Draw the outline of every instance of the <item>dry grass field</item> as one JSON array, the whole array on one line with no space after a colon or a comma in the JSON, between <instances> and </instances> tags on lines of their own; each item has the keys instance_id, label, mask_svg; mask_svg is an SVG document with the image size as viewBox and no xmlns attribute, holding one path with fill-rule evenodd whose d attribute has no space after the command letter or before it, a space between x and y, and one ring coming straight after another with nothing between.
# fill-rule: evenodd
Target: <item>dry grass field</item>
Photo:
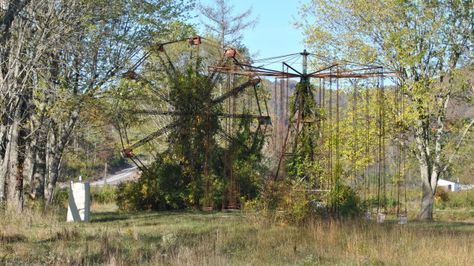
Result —
<instances>
[{"instance_id":1,"label":"dry grass field","mask_svg":"<svg viewBox=\"0 0 474 266\"><path fill-rule=\"evenodd\" d=\"M428 223L410 221L408 225L399 225L393 220L380 225L372 222L351 220L347 221L318 221L299 227L282 224L270 224L257 218L256 214L236 212L205 213L197 212L157 212L126 214L116 212L114 205L94 205L92 222L83 224L63 222L65 218L63 214L52 213L46 214L29 212L20 217L16 214L8 213L0 218L0 265L97 265L301 265L474 265L474 210L437 211L438 222ZM456 221L456 215L461 215L463 221Z\"/></svg>"}]
</instances>

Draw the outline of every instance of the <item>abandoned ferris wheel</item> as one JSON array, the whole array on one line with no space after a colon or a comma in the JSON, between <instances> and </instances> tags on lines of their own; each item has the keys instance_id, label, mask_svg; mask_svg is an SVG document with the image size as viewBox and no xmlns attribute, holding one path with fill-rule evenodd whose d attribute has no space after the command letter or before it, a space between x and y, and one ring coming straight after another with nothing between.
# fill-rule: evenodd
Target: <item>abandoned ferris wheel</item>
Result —
<instances>
[{"instance_id":1,"label":"abandoned ferris wheel","mask_svg":"<svg viewBox=\"0 0 474 266\"><path fill-rule=\"evenodd\" d=\"M385 105L385 91L384 80L397 74L392 71L388 71L381 66L362 64L318 56L308 51L252 61L241 57L235 49L231 48L222 51L219 60L206 62L207 68L202 73L204 82L199 84L199 90L207 91L205 99L196 99L194 106L184 107L172 100L159 89L154 90L158 98L166 104L154 109L134 110L138 113L161 118L158 129L139 140L132 143L125 139L127 134L121 131L124 155L129 158L141 169L147 169L133 151L176 129L187 119L215 120L224 125L217 132L223 140L233 140L232 122L241 119L249 119L253 121L253 131L271 139L267 143L273 152L274 164L271 176L275 181L285 175L285 162L302 153L312 161L317 161L321 169L319 173L330 177L318 183L316 188L309 189L324 191L330 190L337 182L341 165L341 139L340 122L349 107L360 115L351 117L353 125L364 124L365 136L354 136L352 154L360 153L373 158L357 168L355 155L350 158L351 170L345 174L362 183L364 196L372 193L376 194L377 213L386 208L386 186L389 174L395 176L398 196L397 214L401 212L402 207L400 196L400 187L404 180L404 151L402 131L396 132L398 139L396 146L397 152L393 165L388 165L386 151L387 147ZM200 46L215 46L212 42L198 36L187 39L172 41L155 45L154 50L144 55L132 69L123 76L153 86L157 86L133 70L147 58L154 55L162 66L162 70L172 83L184 58L195 65L206 57ZM270 91L272 108L268 106L266 99L258 91L263 78L274 78L273 87ZM177 57L170 56L168 46L185 42L189 50L189 55ZM212 148L204 143L204 173L209 175L209 154ZM236 107L238 100L247 91L247 100L242 102L246 112L238 112ZM398 112L403 108L403 96L395 89ZM277 70L266 66L280 64L282 68ZM313 58L319 61L318 67L314 69ZM371 185L370 177L375 176L375 185ZM265 134L269 128L273 129L271 135ZM375 110L369 110L371 104L376 106ZM370 147L373 142L377 144L375 149ZM235 184L230 170L229 178ZM307 134L316 136L311 138L306 138ZM260 143L266 140L256 138ZM298 84L292 88L291 83ZM375 132L374 137L369 132ZM234 208L235 202L230 204Z\"/></svg>"}]
</instances>

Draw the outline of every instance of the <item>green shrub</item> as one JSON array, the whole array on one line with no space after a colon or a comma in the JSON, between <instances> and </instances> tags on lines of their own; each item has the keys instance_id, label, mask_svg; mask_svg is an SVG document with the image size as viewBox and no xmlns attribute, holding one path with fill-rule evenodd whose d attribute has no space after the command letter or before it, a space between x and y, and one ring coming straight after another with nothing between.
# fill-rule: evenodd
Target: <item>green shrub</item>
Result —
<instances>
[{"instance_id":1,"label":"green shrub","mask_svg":"<svg viewBox=\"0 0 474 266\"><path fill-rule=\"evenodd\" d=\"M281 211L279 216L276 217L283 219L283 221L293 224L301 224L308 220L308 219L312 218L313 210L314 209L311 203L314 199L314 195L312 195L298 189L293 188L288 191L284 196L278 209Z\"/></svg>"},{"instance_id":2,"label":"green shrub","mask_svg":"<svg viewBox=\"0 0 474 266\"><path fill-rule=\"evenodd\" d=\"M116 202L119 209L125 211L133 211L137 210L138 205L137 207L138 200L137 198L140 194L138 190L138 185L137 183L132 181L127 181L129 182L124 182L118 185L117 191Z\"/></svg>"},{"instance_id":3,"label":"green shrub","mask_svg":"<svg viewBox=\"0 0 474 266\"><path fill-rule=\"evenodd\" d=\"M301 224L313 219L319 219L329 217L328 208L335 217L354 217L359 216L361 212L360 201L354 189L340 181L337 181L334 187L328 194L324 196L306 191L305 186L300 183L296 183L290 181L282 182L267 182L258 199L250 200L246 202L243 206L244 211L251 214L256 213L264 220L271 222L275 221L284 223L295 224Z\"/></svg>"},{"instance_id":4,"label":"green shrub","mask_svg":"<svg viewBox=\"0 0 474 266\"><path fill-rule=\"evenodd\" d=\"M181 165L175 161L169 161L159 160L149 167L149 171L144 172L137 182L125 182L118 186L116 200L119 209L128 211L143 210L163 210L182 209L186 207L190 204L191 199L189 190L193 187L187 176L183 173Z\"/></svg>"},{"instance_id":5,"label":"green shrub","mask_svg":"<svg viewBox=\"0 0 474 266\"><path fill-rule=\"evenodd\" d=\"M280 182L274 182L271 180L267 180L262 187L258 197L253 199L241 198L241 208L248 218L252 219L256 223L265 223L263 224L272 223L275 219L276 215L278 206L282 199L281 187Z\"/></svg>"},{"instance_id":6,"label":"green shrub","mask_svg":"<svg viewBox=\"0 0 474 266\"><path fill-rule=\"evenodd\" d=\"M437 187L436 190L434 197L435 199L435 203L440 207L444 209L449 201L450 200L449 193L447 190L441 187Z\"/></svg>"},{"instance_id":7,"label":"green shrub","mask_svg":"<svg viewBox=\"0 0 474 266\"><path fill-rule=\"evenodd\" d=\"M210 207L217 208L218 206L222 206L223 200L223 196L225 187L222 179L215 175L211 175L207 178L209 178L209 187L210 191L207 192L209 193L204 193L202 197L200 199L199 205L205 207ZM205 177L203 177L203 180L205 180Z\"/></svg>"},{"instance_id":8,"label":"green shrub","mask_svg":"<svg viewBox=\"0 0 474 266\"><path fill-rule=\"evenodd\" d=\"M360 205L360 201L354 189L349 186L345 184L339 179L338 179L333 187L330 192L328 201L330 204L332 212L336 215L340 217L353 217L358 216L361 212Z\"/></svg>"},{"instance_id":9,"label":"green shrub","mask_svg":"<svg viewBox=\"0 0 474 266\"><path fill-rule=\"evenodd\" d=\"M116 188L110 185L106 185L102 187L95 187L91 188L91 197L93 202L96 202L102 204L112 203L115 202L116 198Z\"/></svg>"},{"instance_id":10,"label":"green shrub","mask_svg":"<svg viewBox=\"0 0 474 266\"><path fill-rule=\"evenodd\" d=\"M474 189L470 189L472 190L453 192L446 192L448 199L446 202L443 202L443 207L452 208L474 208Z\"/></svg>"},{"instance_id":11,"label":"green shrub","mask_svg":"<svg viewBox=\"0 0 474 266\"><path fill-rule=\"evenodd\" d=\"M61 188L57 187L54 191L53 200L53 205L63 207L67 207L68 205L68 199L69 195L68 190L70 188Z\"/></svg>"},{"instance_id":12,"label":"green shrub","mask_svg":"<svg viewBox=\"0 0 474 266\"><path fill-rule=\"evenodd\" d=\"M253 217L252 214L256 214L255 217L258 220L262 220L265 222L277 222L297 225L305 222L317 215L315 207L313 203L317 199L315 195L310 193L306 193L302 187L296 186L290 182L276 182L270 181L265 184L264 189L260 192L260 198L248 200L243 204L243 211L247 213L247 216Z\"/></svg>"}]
</instances>

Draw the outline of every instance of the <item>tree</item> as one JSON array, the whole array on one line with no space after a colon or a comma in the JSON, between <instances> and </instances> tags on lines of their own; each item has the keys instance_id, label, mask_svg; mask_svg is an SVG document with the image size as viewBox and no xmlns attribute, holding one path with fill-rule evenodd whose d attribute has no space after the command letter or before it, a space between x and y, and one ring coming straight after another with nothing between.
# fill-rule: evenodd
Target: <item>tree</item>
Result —
<instances>
[{"instance_id":1,"label":"tree","mask_svg":"<svg viewBox=\"0 0 474 266\"><path fill-rule=\"evenodd\" d=\"M45 1L40 3L27 1L9 1L7 10L4 14L3 21L2 44L0 48L0 141L0 202L7 201L7 205L14 208L21 209L22 205L23 171L23 166L25 155L24 151L27 143L27 123L32 111L33 82L36 76L34 74L47 50L58 35L54 34L55 29L51 26L56 18L56 11L52 2ZM68 15L69 9L61 9L61 15Z\"/></svg>"},{"instance_id":2,"label":"tree","mask_svg":"<svg viewBox=\"0 0 474 266\"><path fill-rule=\"evenodd\" d=\"M204 17L210 21L203 23L207 31L211 33L219 42L222 49L228 46L240 46L240 43L243 37L243 30L254 27L257 23L257 19L251 18L252 12L250 8L247 10L239 14L233 15L234 7L228 4L227 0L214 0L214 6L199 5L199 9Z\"/></svg>"},{"instance_id":3,"label":"tree","mask_svg":"<svg viewBox=\"0 0 474 266\"><path fill-rule=\"evenodd\" d=\"M54 189L59 175L63 154L81 114L88 104L93 104L98 94L106 89L117 75L127 70L143 51L143 47L151 43L156 36L167 29L167 25L171 22L180 19L189 6L187 1L156 0L152 1L134 1L126 0L110 2L99 0L75 0L71 1L50 0L46 1L9 1L5 18L11 13L14 19L2 19L2 37L5 41L0 48L1 83L0 90L0 202L6 201L8 206L21 209L25 184L51 204Z\"/></svg>"},{"instance_id":4,"label":"tree","mask_svg":"<svg viewBox=\"0 0 474 266\"><path fill-rule=\"evenodd\" d=\"M473 2L469 0L443 1L411 1L389 0L383 1L341 0L337 1L313 0L301 10L306 20L300 24L305 29L307 36L306 41L320 54L328 54L352 60L356 57L361 63L375 63L387 66L399 73L395 80L414 108L413 123L409 125L414 141L414 152L418 162L423 195L419 219L431 220L433 216L434 195L438 179L447 172L452 163L456 149L450 155L445 148L451 140L458 149L462 144L462 140L474 123L472 118L456 138L446 133L446 113L450 101L454 98L466 97L467 86L454 81L458 75L459 69L472 63L474 35L474 17Z\"/></svg>"},{"instance_id":5,"label":"tree","mask_svg":"<svg viewBox=\"0 0 474 266\"><path fill-rule=\"evenodd\" d=\"M23 9L23 8L29 4L30 0L22 0L24 1L18 0L10 1L2 0L0 3L1 14L0 21L0 44L4 44L8 40L10 36L10 30L12 26L14 21L18 15Z\"/></svg>"}]
</instances>

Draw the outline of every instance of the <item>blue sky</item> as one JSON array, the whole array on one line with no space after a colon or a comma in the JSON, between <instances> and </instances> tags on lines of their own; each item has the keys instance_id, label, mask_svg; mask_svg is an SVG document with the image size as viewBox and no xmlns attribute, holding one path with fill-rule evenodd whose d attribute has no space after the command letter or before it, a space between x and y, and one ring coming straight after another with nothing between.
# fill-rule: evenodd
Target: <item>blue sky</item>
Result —
<instances>
[{"instance_id":1,"label":"blue sky","mask_svg":"<svg viewBox=\"0 0 474 266\"><path fill-rule=\"evenodd\" d=\"M249 48L251 53L256 55L255 58L265 58L301 52L304 48L302 32L293 26L295 21L298 16L298 8L302 2L298 0L231 0L227 1L233 6L235 14L239 14L249 8L252 8L253 17L258 17L258 22L254 29L245 30L243 43ZM200 2L207 5L213 3L213 0L200 0Z\"/></svg>"}]
</instances>

